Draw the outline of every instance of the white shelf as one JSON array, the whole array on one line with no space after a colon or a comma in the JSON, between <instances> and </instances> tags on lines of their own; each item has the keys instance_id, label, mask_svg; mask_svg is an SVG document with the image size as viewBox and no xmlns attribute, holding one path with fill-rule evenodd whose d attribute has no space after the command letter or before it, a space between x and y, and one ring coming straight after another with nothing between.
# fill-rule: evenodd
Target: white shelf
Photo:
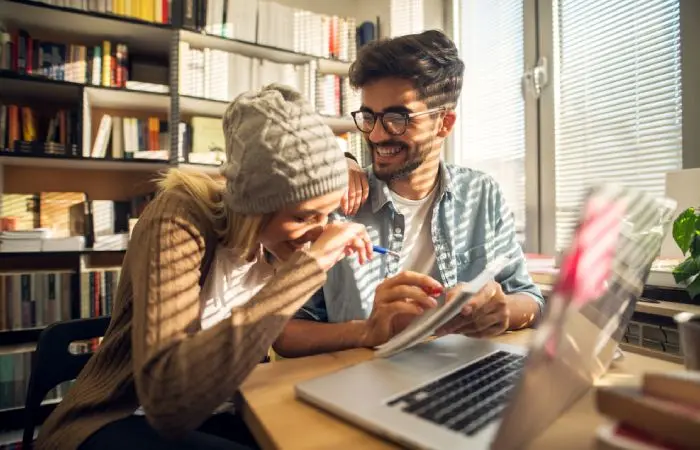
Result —
<instances>
[{"instance_id":1,"label":"white shelf","mask_svg":"<svg viewBox=\"0 0 700 450\"><path fill-rule=\"evenodd\" d=\"M9 156L3 153L0 157L0 166L37 167L64 169L95 170L112 170L155 171L168 169L170 166L167 162L157 161L113 160L83 158L53 157L44 156L40 157L26 156Z\"/></svg>"},{"instance_id":2,"label":"white shelf","mask_svg":"<svg viewBox=\"0 0 700 450\"><path fill-rule=\"evenodd\" d=\"M180 96L180 114L198 116L222 117L224 114L229 102L186 96Z\"/></svg>"},{"instance_id":3,"label":"white shelf","mask_svg":"<svg viewBox=\"0 0 700 450\"><path fill-rule=\"evenodd\" d=\"M334 133L338 134L358 131L351 117L338 117L322 116L327 125L332 129Z\"/></svg>"},{"instance_id":4,"label":"white shelf","mask_svg":"<svg viewBox=\"0 0 700 450\"><path fill-rule=\"evenodd\" d=\"M37 76L27 75L20 75L7 70L0 70L0 95L6 103L10 103L17 99L23 100L34 99L55 103L76 104L80 101L82 85L75 83L49 79Z\"/></svg>"},{"instance_id":5,"label":"white shelf","mask_svg":"<svg viewBox=\"0 0 700 450\"><path fill-rule=\"evenodd\" d=\"M114 109L122 109L140 111L157 112L168 112L170 105L170 94L165 94L123 89L97 87L88 85L85 89L91 107Z\"/></svg>"},{"instance_id":6,"label":"white shelf","mask_svg":"<svg viewBox=\"0 0 700 450\"><path fill-rule=\"evenodd\" d=\"M325 59L318 59L318 71L325 74L334 75L347 76L350 68L350 63L341 61Z\"/></svg>"},{"instance_id":7,"label":"white shelf","mask_svg":"<svg viewBox=\"0 0 700 450\"><path fill-rule=\"evenodd\" d=\"M0 345L0 355L18 354L32 352L36 350L36 343L24 343L20 344L16 344ZM11 332L15 330L2 330L5 332Z\"/></svg>"},{"instance_id":8,"label":"white shelf","mask_svg":"<svg viewBox=\"0 0 700 450\"><path fill-rule=\"evenodd\" d=\"M220 175L220 166L203 164L183 163L178 164L178 168L184 171L203 173L210 175Z\"/></svg>"},{"instance_id":9,"label":"white shelf","mask_svg":"<svg viewBox=\"0 0 700 450\"><path fill-rule=\"evenodd\" d=\"M200 116L221 117L223 116L230 102L228 102L185 96L180 96L180 113L184 115ZM357 131L353 121L351 117L336 117L322 116L327 125L337 134L349 132Z\"/></svg>"},{"instance_id":10,"label":"white shelf","mask_svg":"<svg viewBox=\"0 0 700 450\"><path fill-rule=\"evenodd\" d=\"M327 59L311 55L298 53L288 50L255 43L215 36L188 30L180 30L180 39L185 42L196 48L209 48L244 55L249 57L262 59L289 64L302 64L314 61L318 61L318 68L319 72L329 74L347 75L350 63L341 61Z\"/></svg>"},{"instance_id":11,"label":"white shelf","mask_svg":"<svg viewBox=\"0 0 700 450\"><path fill-rule=\"evenodd\" d=\"M54 33L63 35L63 41L68 42L73 41L88 44L96 44L105 40L118 41L125 44L131 48L136 48L144 52L163 55L168 55L171 41L172 30L169 25L149 23L135 19L76 9L59 7L37 2L21 2L6 0L0 0L0 20L7 26L16 26L26 29L31 34L36 34L41 30L49 30Z\"/></svg>"}]
</instances>

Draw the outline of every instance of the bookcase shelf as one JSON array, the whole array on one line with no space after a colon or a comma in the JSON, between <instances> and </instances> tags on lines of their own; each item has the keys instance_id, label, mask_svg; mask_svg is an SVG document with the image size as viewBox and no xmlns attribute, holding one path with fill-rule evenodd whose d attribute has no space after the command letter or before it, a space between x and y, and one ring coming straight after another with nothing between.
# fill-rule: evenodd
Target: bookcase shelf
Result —
<instances>
[{"instance_id":1,"label":"bookcase shelf","mask_svg":"<svg viewBox=\"0 0 700 450\"><path fill-rule=\"evenodd\" d=\"M124 89L86 86L85 89L91 107L114 109L126 109L132 111L168 112L171 100L170 94L164 93L156 93Z\"/></svg>"},{"instance_id":2,"label":"bookcase shelf","mask_svg":"<svg viewBox=\"0 0 700 450\"><path fill-rule=\"evenodd\" d=\"M0 348L6 348L15 352L19 346L26 346L29 344L36 343L40 334L45 327L36 327L32 328L29 328L0 331Z\"/></svg>"},{"instance_id":3,"label":"bookcase shelf","mask_svg":"<svg viewBox=\"0 0 700 450\"><path fill-rule=\"evenodd\" d=\"M287 50L250 42L206 34L185 29L180 31L180 39L194 47L215 49L231 53L236 53L255 58L266 59L280 63L293 64L303 64L318 59L317 57Z\"/></svg>"},{"instance_id":4,"label":"bookcase shelf","mask_svg":"<svg viewBox=\"0 0 700 450\"><path fill-rule=\"evenodd\" d=\"M201 116L220 117L224 114L226 109L230 102L196 97L184 95L179 95L179 106L180 114L184 115Z\"/></svg>"},{"instance_id":5,"label":"bookcase shelf","mask_svg":"<svg viewBox=\"0 0 700 450\"><path fill-rule=\"evenodd\" d=\"M12 99L38 99L65 102L80 102L83 85L75 83L51 79L39 76L19 74L8 70L0 70L0 96L7 100Z\"/></svg>"},{"instance_id":6,"label":"bookcase shelf","mask_svg":"<svg viewBox=\"0 0 700 450\"><path fill-rule=\"evenodd\" d=\"M179 110L182 115L202 116L219 117L223 116L229 103L224 101L180 95L179 98ZM336 117L322 115L323 118L326 123L336 134L340 134L357 130L351 117Z\"/></svg>"},{"instance_id":7,"label":"bookcase shelf","mask_svg":"<svg viewBox=\"0 0 700 450\"><path fill-rule=\"evenodd\" d=\"M47 257L51 256L58 257L86 255L103 254L123 254L127 250L106 250L84 249L86 250L74 251L47 251L25 252L0 252L0 256L15 257L30 257L34 256L39 257Z\"/></svg>"},{"instance_id":8,"label":"bookcase shelf","mask_svg":"<svg viewBox=\"0 0 700 450\"><path fill-rule=\"evenodd\" d=\"M158 160L120 160L76 157L70 157L58 155L44 155L38 156L4 152L0 152L0 166L39 167L45 168L68 169L91 170L117 170L140 171L154 171L165 170L172 166L166 162Z\"/></svg>"},{"instance_id":9,"label":"bookcase shelf","mask_svg":"<svg viewBox=\"0 0 700 450\"><path fill-rule=\"evenodd\" d=\"M0 355L4 355L22 353L31 352L36 349L36 342L29 342L25 343L4 345L0 345Z\"/></svg>"},{"instance_id":10,"label":"bookcase shelf","mask_svg":"<svg viewBox=\"0 0 700 450\"><path fill-rule=\"evenodd\" d=\"M222 166L218 165L208 164L186 163L179 163L178 168L185 171L189 171L203 173L214 176L220 175L219 169Z\"/></svg>"},{"instance_id":11,"label":"bookcase shelf","mask_svg":"<svg viewBox=\"0 0 700 450\"><path fill-rule=\"evenodd\" d=\"M317 60L318 67L318 71L324 74L346 76L348 75L351 63L339 60L327 59L322 58Z\"/></svg>"},{"instance_id":12,"label":"bookcase shelf","mask_svg":"<svg viewBox=\"0 0 700 450\"><path fill-rule=\"evenodd\" d=\"M82 38L92 38L96 41L107 40L118 41L140 49L148 53L167 55L170 49L172 30L172 25L147 22L134 18L86 10L51 5L29 0L0 0L0 19L7 25L45 30L73 37L78 35ZM77 30L75 25L76 21L80 21L80 26Z\"/></svg>"},{"instance_id":13,"label":"bookcase shelf","mask_svg":"<svg viewBox=\"0 0 700 450\"><path fill-rule=\"evenodd\" d=\"M337 134L341 134L346 133L358 131L351 117L341 117L325 116L325 115L321 117L323 117L327 125Z\"/></svg>"}]
</instances>

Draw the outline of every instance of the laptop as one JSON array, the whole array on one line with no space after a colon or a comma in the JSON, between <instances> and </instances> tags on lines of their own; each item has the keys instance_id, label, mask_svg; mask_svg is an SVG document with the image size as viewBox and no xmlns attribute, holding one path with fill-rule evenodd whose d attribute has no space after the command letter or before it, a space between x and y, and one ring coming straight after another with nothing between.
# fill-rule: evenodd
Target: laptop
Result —
<instances>
[{"instance_id":1,"label":"laptop","mask_svg":"<svg viewBox=\"0 0 700 450\"><path fill-rule=\"evenodd\" d=\"M593 386L619 353L618 347L662 242L669 229L676 202L611 185L602 185L590 190L586 195L575 236L542 319L527 346L510 345L456 335L450 335L408 346L404 350L381 357L375 349L374 359L295 385L295 395L300 399L371 432L409 448L424 449L511 449L523 447L537 436ZM597 275L601 282L591 290L588 282ZM600 247L607 241L610 251Z\"/></svg>"}]
</instances>

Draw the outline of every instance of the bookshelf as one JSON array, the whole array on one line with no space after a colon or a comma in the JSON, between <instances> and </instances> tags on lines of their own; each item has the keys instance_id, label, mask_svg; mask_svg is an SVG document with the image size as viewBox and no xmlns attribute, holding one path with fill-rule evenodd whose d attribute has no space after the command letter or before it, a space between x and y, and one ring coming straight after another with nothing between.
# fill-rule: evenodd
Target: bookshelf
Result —
<instances>
[{"instance_id":1,"label":"bookshelf","mask_svg":"<svg viewBox=\"0 0 700 450\"><path fill-rule=\"evenodd\" d=\"M345 77L354 54L354 21L332 16L334 8L324 3L325 24L342 22L347 40L334 51L327 35L316 36L320 47L302 43L299 27L313 29L297 21L297 30L286 27L287 36L295 35L293 43L283 36L261 36L257 11L247 39L211 23L211 16L189 21L182 12L189 6L197 6L201 0L170 0L160 3L154 0L121 0L117 2L0 0L0 23L13 45L21 37L26 43L23 54L29 63L20 67L13 47L11 61L0 59L0 104L6 107L0 114L0 167L0 195L40 196L44 193L83 193L90 202L111 202L132 207L129 218L138 217L132 204L143 201L154 189L155 175L173 167L216 175L219 165L190 160L193 118L220 119L231 99L241 92L275 80L276 69L287 74L307 70L307 78L333 85L332 77ZM0 252L0 285L4 290L10 278L25 275L33 280L54 272L65 273L64 317L31 299L31 313L13 313L15 322L9 326L7 307L0 305L0 366L26 365L42 328L52 320L90 316L108 311L103 280L99 294L85 279L119 269L125 251L88 249L73 251ZM203 91L183 92L183 73L190 61L183 59L182 48L247 58L257 77L222 96L220 87L211 85ZM348 137L348 151L361 148L349 113L350 102L337 93L346 89L339 78L330 104L312 81L300 86L336 134ZM22 427L22 402L12 405L0 405L0 432ZM17 117L36 126L32 139L25 140L23 122L17 125L12 143L8 122L10 104L16 106ZM362 10L366 0L354 0L337 6L336 13L350 17L353 10ZM12 387L20 400L25 380L16 379ZM267 28L276 28L269 12L276 7L267 5ZM101 138L100 128L107 115L112 123ZM104 9L90 10L65 5L102 5ZM99 296L101 304L85 304L85 296ZM323 21L309 11L299 15L314 18L316 26ZM238 77L229 56L229 77ZM24 108L31 110L32 120L24 119ZM106 11L108 4L127 9ZM131 137L136 141L135 148L126 148ZM47 413L57 400L46 401ZM106 66L104 56L111 55L108 72ZM137 131L133 133L125 124L135 124ZM294 5L293 0L284 0L287 9ZM260 67L274 67L266 74ZM118 145L115 129L121 130ZM8 55L3 46L0 55ZM105 145L95 145L102 138ZM15 375L22 371L15 366Z\"/></svg>"}]
</instances>

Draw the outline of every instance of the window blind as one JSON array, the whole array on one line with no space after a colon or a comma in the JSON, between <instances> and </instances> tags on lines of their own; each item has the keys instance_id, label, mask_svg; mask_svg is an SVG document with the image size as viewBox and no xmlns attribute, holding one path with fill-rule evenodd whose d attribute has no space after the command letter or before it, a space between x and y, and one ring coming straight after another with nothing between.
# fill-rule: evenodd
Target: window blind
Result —
<instances>
[{"instance_id":1,"label":"window blind","mask_svg":"<svg viewBox=\"0 0 700 450\"><path fill-rule=\"evenodd\" d=\"M524 29L522 0L464 0L460 5L458 47L466 67L458 115L458 148L453 149L455 163L488 173L499 183L510 209L514 211L516 227L521 243L525 237L525 112L521 89L521 80L524 64Z\"/></svg>"},{"instance_id":2,"label":"window blind","mask_svg":"<svg viewBox=\"0 0 700 450\"><path fill-rule=\"evenodd\" d=\"M585 191L594 182L609 181L663 196L665 188L665 172L682 168L681 131L682 106L681 101L680 25L679 0L559 0L555 13L555 42L556 49L555 68L558 78L555 94L555 150L556 242L558 250L565 248L570 241Z\"/></svg>"},{"instance_id":3,"label":"window blind","mask_svg":"<svg viewBox=\"0 0 700 450\"><path fill-rule=\"evenodd\" d=\"M424 19L423 0L391 0L390 7L390 31L391 37L416 33L424 31Z\"/></svg>"}]
</instances>

